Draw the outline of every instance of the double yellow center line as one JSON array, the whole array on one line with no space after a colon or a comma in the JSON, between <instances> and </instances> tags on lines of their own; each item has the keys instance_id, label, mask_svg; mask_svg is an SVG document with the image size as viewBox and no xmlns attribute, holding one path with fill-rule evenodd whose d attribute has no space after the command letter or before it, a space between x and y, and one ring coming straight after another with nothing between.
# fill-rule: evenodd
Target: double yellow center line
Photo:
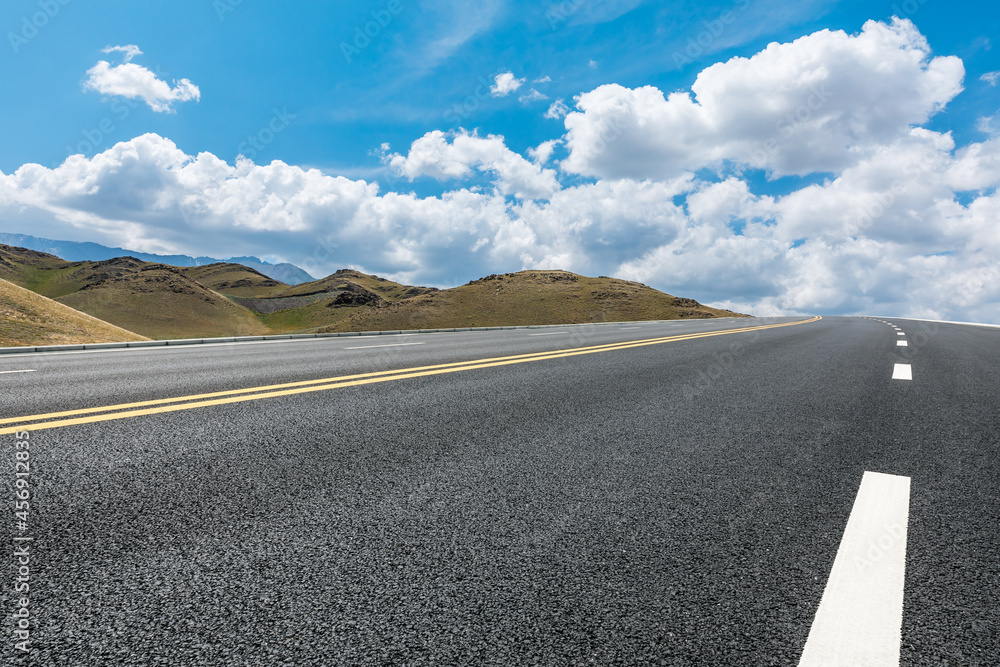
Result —
<instances>
[{"instance_id":1,"label":"double yellow center line","mask_svg":"<svg viewBox=\"0 0 1000 667\"><path fill-rule=\"evenodd\" d=\"M249 401L427 376L611 351L678 341L800 325L821 320L818 316L809 319L777 324L687 334L585 347L459 362L271 385L82 409L1 419L0 424L16 424L0 429L0 435L26 431L48 429Z\"/></svg>"}]
</instances>

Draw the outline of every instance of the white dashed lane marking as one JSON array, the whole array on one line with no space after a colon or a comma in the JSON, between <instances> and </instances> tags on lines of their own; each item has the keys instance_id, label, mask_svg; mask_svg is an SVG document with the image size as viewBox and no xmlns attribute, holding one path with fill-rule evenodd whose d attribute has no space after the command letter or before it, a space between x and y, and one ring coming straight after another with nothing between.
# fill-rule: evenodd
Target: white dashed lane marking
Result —
<instances>
[{"instance_id":1,"label":"white dashed lane marking","mask_svg":"<svg viewBox=\"0 0 1000 667\"><path fill-rule=\"evenodd\" d=\"M36 369L26 369L22 370L16 370L0 371L0 374L8 374L25 373L36 372Z\"/></svg>"},{"instance_id":2,"label":"white dashed lane marking","mask_svg":"<svg viewBox=\"0 0 1000 667\"><path fill-rule=\"evenodd\" d=\"M912 380L912 372L910 364L902 364L896 363L894 369L892 379L905 380Z\"/></svg>"},{"instance_id":3,"label":"white dashed lane marking","mask_svg":"<svg viewBox=\"0 0 1000 667\"><path fill-rule=\"evenodd\" d=\"M542 336L555 335L566 334L570 332L562 331L558 331L560 332L538 333L528 334L528 336Z\"/></svg>"},{"instance_id":4,"label":"white dashed lane marking","mask_svg":"<svg viewBox=\"0 0 1000 667\"><path fill-rule=\"evenodd\" d=\"M908 346L908 345L907 341L903 340L897 340L897 346Z\"/></svg>"},{"instance_id":5,"label":"white dashed lane marking","mask_svg":"<svg viewBox=\"0 0 1000 667\"><path fill-rule=\"evenodd\" d=\"M865 471L863 478L798 667L854 667L858 666L899 667L900 653L910 481L909 477Z\"/></svg>"},{"instance_id":6,"label":"white dashed lane marking","mask_svg":"<svg viewBox=\"0 0 1000 667\"><path fill-rule=\"evenodd\" d=\"M346 350L363 349L377 348L390 347L403 346L422 345L425 343L419 342L414 342L412 343L408 343L386 344L376 345L362 346L346 347L342 349Z\"/></svg>"}]
</instances>

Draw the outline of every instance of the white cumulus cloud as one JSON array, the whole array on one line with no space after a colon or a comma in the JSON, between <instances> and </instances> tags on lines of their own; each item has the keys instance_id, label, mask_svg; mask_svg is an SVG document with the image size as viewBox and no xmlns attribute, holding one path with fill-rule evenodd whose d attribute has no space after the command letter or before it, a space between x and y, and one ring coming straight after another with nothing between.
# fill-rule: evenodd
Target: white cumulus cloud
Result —
<instances>
[{"instance_id":1,"label":"white cumulus cloud","mask_svg":"<svg viewBox=\"0 0 1000 667\"><path fill-rule=\"evenodd\" d=\"M544 118L556 120L560 119L566 116L570 111L569 107L564 102L562 99L556 99L550 106L544 115Z\"/></svg>"},{"instance_id":2,"label":"white cumulus cloud","mask_svg":"<svg viewBox=\"0 0 1000 667\"><path fill-rule=\"evenodd\" d=\"M74 155L54 169L28 163L0 180L0 215L7 231L125 246L142 251L213 255L266 254L297 263L318 276L348 265L409 283L448 286L490 273L530 268L556 268L635 279L668 292L757 315L871 313L1000 323L1000 193L1000 137L960 145L953 134L921 126L962 89L963 63L949 56L931 57L926 41L909 22L868 23L859 35L822 31L702 70L691 92L665 95L657 89L603 86L577 97L577 110L565 118L567 133L541 141L523 155L510 149L503 135L429 131L399 154L382 147L388 167L406 179L433 178L444 184L438 197L381 191L378 185L275 161L264 165L240 158L232 165L207 152L189 156L164 137L147 133L93 156ZM767 148L760 165L774 173L813 174L806 184L764 194L744 169L761 146ZM552 167L557 149L563 155L562 172ZM821 104L809 106L810 94L826 98ZM126 59L140 55L120 47Z\"/></svg>"},{"instance_id":3,"label":"white cumulus cloud","mask_svg":"<svg viewBox=\"0 0 1000 667\"><path fill-rule=\"evenodd\" d=\"M550 140L543 142L536 147L527 149L528 154L536 164L545 165L549 160L555 148L560 142L559 140Z\"/></svg>"},{"instance_id":4,"label":"white cumulus cloud","mask_svg":"<svg viewBox=\"0 0 1000 667\"><path fill-rule=\"evenodd\" d=\"M407 155L395 154L387 157L389 164L401 174L411 179L424 176L442 180L467 178L474 168L482 172L489 172L495 175L495 182L500 193L526 199L546 199L560 189L555 170L545 169L507 148L502 137L492 135L484 138L463 131L450 136L442 131L432 131L413 142Z\"/></svg>"},{"instance_id":5,"label":"white cumulus cloud","mask_svg":"<svg viewBox=\"0 0 1000 667\"><path fill-rule=\"evenodd\" d=\"M134 57L143 53L135 44L124 46L110 46L103 49L104 53L122 53L124 62L118 65L102 60L87 71L87 77L83 85L84 90L92 90L105 95L113 95L142 100L154 111L159 112L174 113L173 103L200 99L200 89L187 79L175 80L173 86L157 77L155 73L140 65L130 62Z\"/></svg>"},{"instance_id":6,"label":"white cumulus cloud","mask_svg":"<svg viewBox=\"0 0 1000 667\"><path fill-rule=\"evenodd\" d=\"M904 135L912 125L923 123L960 92L965 71L961 60L950 55L931 58L929 44L910 21L895 19L891 25L869 20L859 35L824 30L784 44L773 43L751 58L738 57L702 70L689 92L664 93L653 86L631 89L610 83L577 97L577 111L565 117L569 155L562 167L571 172L598 177L661 177L729 162L765 169L777 175L837 171L850 165L860 153Z\"/></svg>"},{"instance_id":7,"label":"white cumulus cloud","mask_svg":"<svg viewBox=\"0 0 1000 667\"><path fill-rule=\"evenodd\" d=\"M495 76L494 83L490 89L492 97L504 97L518 90L525 82L525 78L517 79L514 74L508 71L499 74Z\"/></svg>"}]
</instances>

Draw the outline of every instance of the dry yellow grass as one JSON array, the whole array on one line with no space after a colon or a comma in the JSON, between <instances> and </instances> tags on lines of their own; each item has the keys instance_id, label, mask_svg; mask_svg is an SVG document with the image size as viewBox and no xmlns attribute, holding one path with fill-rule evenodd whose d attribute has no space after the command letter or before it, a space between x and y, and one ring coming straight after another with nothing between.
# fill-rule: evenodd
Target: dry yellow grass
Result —
<instances>
[{"instance_id":1,"label":"dry yellow grass","mask_svg":"<svg viewBox=\"0 0 1000 667\"><path fill-rule=\"evenodd\" d=\"M148 340L146 338L91 316L4 280L0 279L0 347L115 342Z\"/></svg>"},{"instance_id":2,"label":"dry yellow grass","mask_svg":"<svg viewBox=\"0 0 1000 667\"><path fill-rule=\"evenodd\" d=\"M127 256L98 262L67 262L51 255L0 244L0 277L128 331L157 339L219 337L283 333L497 326L728 317L738 314L705 306L691 299L672 296L636 282L606 277L589 277L558 270L532 270L488 276L459 287L442 290L404 285L376 276L345 269L315 281L294 286L283 285L251 269L231 263L182 268L144 262ZM29 341L40 335L36 320L20 317L18 335Z\"/></svg>"},{"instance_id":3,"label":"dry yellow grass","mask_svg":"<svg viewBox=\"0 0 1000 667\"><path fill-rule=\"evenodd\" d=\"M515 273L488 276L459 287L422 294L378 307L363 308L319 331L383 330L528 325L729 317L743 315L709 307L687 298L676 297L635 282L605 277L594 278L556 270L528 270Z\"/></svg>"}]
</instances>

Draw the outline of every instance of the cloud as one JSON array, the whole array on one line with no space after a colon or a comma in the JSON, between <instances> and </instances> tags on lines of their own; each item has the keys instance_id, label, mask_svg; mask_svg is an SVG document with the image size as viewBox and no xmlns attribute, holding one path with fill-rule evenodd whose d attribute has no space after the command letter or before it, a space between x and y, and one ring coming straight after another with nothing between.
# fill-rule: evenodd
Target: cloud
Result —
<instances>
[{"instance_id":1,"label":"cloud","mask_svg":"<svg viewBox=\"0 0 1000 667\"><path fill-rule=\"evenodd\" d=\"M555 170L542 168L507 148L502 137L490 136L483 138L464 132L449 135L439 131L431 131L414 142L406 156L396 154L387 156L388 163L402 175L410 179L425 176L439 180L462 179L469 177L473 169L494 174L496 187L502 195L511 195L523 199L547 199L560 188Z\"/></svg>"},{"instance_id":2,"label":"cloud","mask_svg":"<svg viewBox=\"0 0 1000 667\"><path fill-rule=\"evenodd\" d=\"M505 72L496 75L494 83L490 89L492 97L504 97L518 90L524 83L526 79L518 79L510 72Z\"/></svg>"},{"instance_id":3,"label":"cloud","mask_svg":"<svg viewBox=\"0 0 1000 667\"><path fill-rule=\"evenodd\" d=\"M1000 113L989 116L978 117L976 126L979 131L992 137L995 137L1000 134L1000 127L998 127L997 122L1000 118Z\"/></svg>"},{"instance_id":4,"label":"cloud","mask_svg":"<svg viewBox=\"0 0 1000 667\"><path fill-rule=\"evenodd\" d=\"M684 210L672 201L692 189L691 178L686 176L666 182L619 180L606 180L564 189L556 193L546 202L526 201L513 208L509 213L529 231L518 242L517 255L523 268L562 268L592 275L603 274L648 249L670 243L683 233L687 222ZM513 254L510 248L496 248Z\"/></svg>"},{"instance_id":5,"label":"cloud","mask_svg":"<svg viewBox=\"0 0 1000 667\"><path fill-rule=\"evenodd\" d=\"M549 99L549 98L532 87L528 93L523 95L518 98L519 102L523 104L529 104L533 102L541 101Z\"/></svg>"},{"instance_id":6,"label":"cloud","mask_svg":"<svg viewBox=\"0 0 1000 667\"><path fill-rule=\"evenodd\" d=\"M657 177L724 164L725 160L782 175L837 171L849 166L862 153L905 134L911 126L923 123L961 91L964 68L960 59L951 56L930 58L927 42L910 21L895 19L891 25L868 21L859 35L824 30L784 44L773 43L751 58L739 57L708 67L697 76L691 91L665 94L653 86L631 89L609 83L576 98L578 111L565 116L569 154L562 167L570 172L597 177Z\"/></svg>"},{"instance_id":7,"label":"cloud","mask_svg":"<svg viewBox=\"0 0 1000 667\"><path fill-rule=\"evenodd\" d=\"M439 0L421 4L415 15L408 14L409 20L413 22L415 42L402 47L400 58L422 76L450 59L475 37L490 29L501 13L504 4L499 0L486 0L472 4L455 0Z\"/></svg>"},{"instance_id":8,"label":"cloud","mask_svg":"<svg viewBox=\"0 0 1000 667\"><path fill-rule=\"evenodd\" d=\"M569 108L562 99L556 99L550 106L544 115L545 118L557 120L566 116L570 110Z\"/></svg>"},{"instance_id":9,"label":"cloud","mask_svg":"<svg viewBox=\"0 0 1000 667\"><path fill-rule=\"evenodd\" d=\"M102 53L114 53L119 52L123 54L123 62L128 63L137 55L142 55L142 51L135 45L125 45L123 46L109 46L102 49Z\"/></svg>"},{"instance_id":10,"label":"cloud","mask_svg":"<svg viewBox=\"0 0 1000 667\"><path fill-rule=\"evenodd\" d=\"M980 80L985 82L994 88L997 84L999 78L1000 80L1000 71L991 71L984 74L980 76Z\"/></svg>"},{"instance_id":11,"label":"cloud","mask_svg":"<svg viewBox=\"0 0 1000 667\"><path fill-rule=\"evenodd\" d=\"M529 268L556 268L635 279L671 293L758 315L871 313L1000 323L1000 225L1000 137L959 145L951 134L919 126L960 91L963 68L957 58L931 58L924 40L908 22L868 24L859 35L822 31L788 44L773 44L752 57L723 62L699 73L692 94L606 86L582 94L565 121L568 130L518 154L501 135L432 131L418 138L401 154L382 148L387 167L407 179L433 178L447 185L436 198L380 190L380 185L277 162L261 165L242 158L232 165L209 153L187 155L168 139L148 133L89 158L76 154L54 169L28 164L0 178L0 215L8 231L119 245L142 251L207 255L268 254L300 265L318 276L348 265L409 283L448 286L487 274ZM746 152L766 144L766 166L774 173L821 173L804 184L775 195L756 191L756 177L737 167L754 166ZM774 124L816 90L831 92L826 102L787 130ZM552 167L557 148L566 154L563 173ZM797 141L816 148L813 156L796 150Z\"/></svg>"},{"instance_id":12,"label":"cloud","mask_svg":"<svg viewBox=\"0 0 1000 667\"><path fill-rule=\"evenodd\" d=\"M0 211L13 231L43 230L59 239L100 241L142 251L207 253L210 248L234 255L269 254L292 260L318 275L361 262L369 270L441 284L454 280L476 241L484 236L491 237L504 228L506 206L502 197L472 193L464 190L424 199L393 193L380 195L376 184L333 176L276 161L264 166L242 159L230 165L211 154L187 155L168 139L148 133L89 158L76 154L54 169L26 164L10 176L0 175Z\"/></svg>"},{"instance_id":13,"label":"cloud","mask_svg":"<svg viewBox=\"0 0 1000 667\"><path fill-rule=\"evenodd\" d=\"M536 164L543 165L548 162L554 150L555 146L562 142L559 140L550 140L543 142L536 147L527 149L528 154Z\"/></svg>"},{"instance_id":14,"label":"cloud","mask_svg":"<svg viewBox=\"0 0 1000 667\"><path fill-rule=\"evenodd\" d=\"M173 103L200 99L200 89L187 79L175 80L173 86L158 78L155 73L130 61L137 55L143 54L135 44L124 46L110 46L103 49L104 53L124 53L123 63L113 67L108 61L100 61L87 72L87 77L83 85L84 90L92 90L105 95L115 95L133 99L141 99L154 111L159 112L174 113Z\"/></svg>"},{"instance_id":15,"label":"cloud","mask_svg":"<svg viewBox=\"0 0 1000 667\"><path fill-rule=\"evenodd\" d=\"M554 3L548 7L545 16L551 28L556 29L563 25L573 26L578 25L597 24L610 22L630 12L641 4L643 0L604 0L600 2L585 2L581 0L575 0L571 2Z\"/></svg>"},{"instance_id":16,"label":"cloud","mask_svg":"<svg viewBox=\"0 0 1000 667\"><path fill-rule=\"evenodd\" d=\"M723 306L759 314L817 313L826 314L875 312L922 317L1000 322L995 307L1000 291L989 279L999 273L992 258L1000 249L1000 232L986 220L1000 210L995 188L1000 182L999 147L988 141L956 150L951 136L917 128L891 145L881 147L826 183L807 186L782 197L753 195L748 183L733 176L717 183L694 182L697 189L686 197L689 222L674 241L649 250L619 267L618 275L645 282L670 285ZM967 207L959 203L956 193L991 189L991 194L975 196Z\"/></svg>"},{"instance_id":17,"label":"cloud","mask_svg":"<svg viewBox=\"0 0 1000 667\"><path fill-rule=\"evenodd\" d=\"M76 240L94 240L146 251L215 255L270 254L298 263L319 276L348 264L410 282L448 286L491 271L550 267L636 279L669 292L758 314L870 312L996 321L997 288L995 259L1000 249L997 143L989 141L955 150L950 136L916 129L912 134L859 162L836 179L779 197L755 195L746 181L734 176L712 183L687 174L668 180L607 179L558 189L552 173L508 150L500 137L426 135L393 162L405 172L451 179L488 171L499 180L495 193L453 189L436 198L379 191L378 185L275 162L262 166L243 159L231 166L208 152L191 157L157 134L143 135L89 158L77 154L55 169L29 164L0 179L0 211L10 231ZM989 194L974 196L966 206L957 202L954 192L986 187ZM509 201L504 192L525 195L530 188L548 199ZM548 142L529 152L539 164L552 147Z\"/></svg>"}]
</instances>

